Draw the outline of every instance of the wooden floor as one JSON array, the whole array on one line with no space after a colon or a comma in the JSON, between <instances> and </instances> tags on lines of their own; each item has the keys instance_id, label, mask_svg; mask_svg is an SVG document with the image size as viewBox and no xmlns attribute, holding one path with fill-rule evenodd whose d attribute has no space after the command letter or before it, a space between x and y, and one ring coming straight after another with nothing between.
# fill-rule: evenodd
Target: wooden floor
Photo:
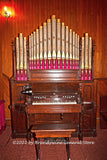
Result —
<instances>
[{"instance_id":1,"label":"wooden floor","mask_svg":"<svg viewBox=\"0 0 107 160\"><path fill-rule=\"evenodd\" d=\"M89 137L83 139L83 142L79 142L78 138L71 138L70 141L70 151L71 159L74 160L107 160L107 129L102 129L104 130L98 129L97 130L97 134L98 134L96 138L91 137L90 139ZM33 138L30 143L27 143L25 138L19 139L12 139L11 136L11 128L9 127L7 127L0 136L0 160L36 160L35 150ZM66 146L64 143L64 142L61 144L53 144L52 145L53 141L51 142L47 141L47 145L42 139L41 142L41 160L67 160L66 150Z\"/></svg>"}]
</instances>

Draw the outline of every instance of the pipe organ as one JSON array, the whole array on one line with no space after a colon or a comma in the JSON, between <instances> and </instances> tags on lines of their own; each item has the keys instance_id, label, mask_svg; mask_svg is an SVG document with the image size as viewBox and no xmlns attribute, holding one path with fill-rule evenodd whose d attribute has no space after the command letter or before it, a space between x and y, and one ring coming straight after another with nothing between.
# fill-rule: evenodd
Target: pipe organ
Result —
<instances>
[{"instance_id":1,"label":"pipe organ","mask_svg":"<svg viewBox=\"0 0 107 160\"><path fill-rule=\"evenodd\" d=\"M26 122L29 118L31 124L43 124L45 123L54 124L58 123L67 126L72 124L75 131L76 132L71 135L75 136L79 135L80 139L84 136L96 136L96 102L94 97L95 93L94 88L93 63L93 42L92 38L86 32L82 38L77 33L62 22L61 19L57 19L55 15L51 15L53 16L45 22L39 27L32 32L28 37L24 37L22 33L19 34L15 41L14 62L14 75L10 78L11 98L11 102L10 107L12 123L12 137L23 137L27 136L27 126ZM26 117L25 110L32 112L31 119L28 117L26 121ZM34 113L36 112L37 116L35 118Z\"/></svg>"}]
</instances>

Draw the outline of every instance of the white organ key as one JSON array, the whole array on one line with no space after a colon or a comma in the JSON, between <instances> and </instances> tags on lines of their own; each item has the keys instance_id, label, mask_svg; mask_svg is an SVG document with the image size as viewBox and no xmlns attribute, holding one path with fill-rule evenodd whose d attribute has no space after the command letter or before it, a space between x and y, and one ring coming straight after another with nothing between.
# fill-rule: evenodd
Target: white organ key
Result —
<instances>
[{"instance_id":1,"label":"white organ key","mask_svg":"<svg viewBox=\"0 0 107 160\"><path fill-rule=\"evenodd\" d=\"M52 105L56 104L60 105L65 104L63 105L70 104L77 104L77 102L73 101L75 102L46 102L42 103L38 102L32 102L32 105Z\"/></svg>"}]
</instances>

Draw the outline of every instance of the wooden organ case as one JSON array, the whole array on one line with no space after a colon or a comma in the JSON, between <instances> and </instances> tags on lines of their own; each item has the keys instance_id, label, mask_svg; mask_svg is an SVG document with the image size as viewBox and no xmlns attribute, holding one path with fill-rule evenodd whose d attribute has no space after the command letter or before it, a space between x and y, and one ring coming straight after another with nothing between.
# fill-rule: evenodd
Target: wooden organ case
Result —
<instances>
[{"instance_id":1,"label":"wooden organ case","mask_svg":"<svg viewBox=\"0 0 107 160\"><path fill-rule=\"evenodd\" d=\"M37 124L45 123L62 124L64 125L69 124L79 127L79 118L78 109L81 104L81 111L82 119L81 124L82 132L83 136L96 136L96 104L94 100L94 91L93 68L93 45L92 38L86 33L81 39L77 34L62 23L60 19L56 19L55 14L50 19L32 33L29 35L28 40L20 33L15 42L14 61L14 75L10 80L11 98L11 102L10 107L11 115L12 137L14 138L27 136L27 121L26 108L30 109L32 110L36 108L37 114L32 114L30 117L30 125ZM77 136L78 129L72 133L72 136ZM75 113L69 111L71 106L73 108L70 110L75 110ZM52 112L46 112L49 108ZM70 108L65 112L63 111L67 108ZM44 109L44 113L40 110Z\"/></svg>"}]
</instances>

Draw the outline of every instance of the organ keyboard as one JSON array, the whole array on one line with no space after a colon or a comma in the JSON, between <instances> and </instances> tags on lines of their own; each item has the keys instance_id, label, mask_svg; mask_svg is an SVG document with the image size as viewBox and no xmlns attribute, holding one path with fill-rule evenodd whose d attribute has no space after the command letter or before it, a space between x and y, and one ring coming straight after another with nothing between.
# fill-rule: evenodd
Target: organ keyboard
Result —
<instances>
[{"instance_id":1,"label":"organ keyboard","mask_svg":"<svg viewBox=\"0 0 107 160\"><path fill-rule=\"evenodd\" d=\"M60 104L80 104L81 102L81 92L79 90L79 84L75 83L53 83L55 84L51 83L49 84L43 83L45 84L39 84L38 82L38 87L35 87L36 84L35 83L28 86L24 86L23 89L22 93L26 95L25 102L28 105L45 105L58 104L62 105ZM54 93L53 87L54 86L56 90L57 87L57 89ZM74 89L73 85L74 87L75 85L75 91ZM60 86L62 85L63 87ZM49 90L46 89L48 88Z\"/></svg>"},{"instance_id":2,"label":"organ keyboard","mask_svg":"<svg viewBox=\"0 0 107 160\"><path fill-rule=\"evenodd\" d=\"M65 93L47 93L49 94L45 93L32 93L32 95L28 95L28 91L24 91L24 94L26 94L26 104L27 104L31 105L30 104L34 105L38 104L36 105L44 105L59 104L80 104L81 102L81 96L79 92ZM29 93L31 94L31 90Z\"/></svg>"}]
</instances>

